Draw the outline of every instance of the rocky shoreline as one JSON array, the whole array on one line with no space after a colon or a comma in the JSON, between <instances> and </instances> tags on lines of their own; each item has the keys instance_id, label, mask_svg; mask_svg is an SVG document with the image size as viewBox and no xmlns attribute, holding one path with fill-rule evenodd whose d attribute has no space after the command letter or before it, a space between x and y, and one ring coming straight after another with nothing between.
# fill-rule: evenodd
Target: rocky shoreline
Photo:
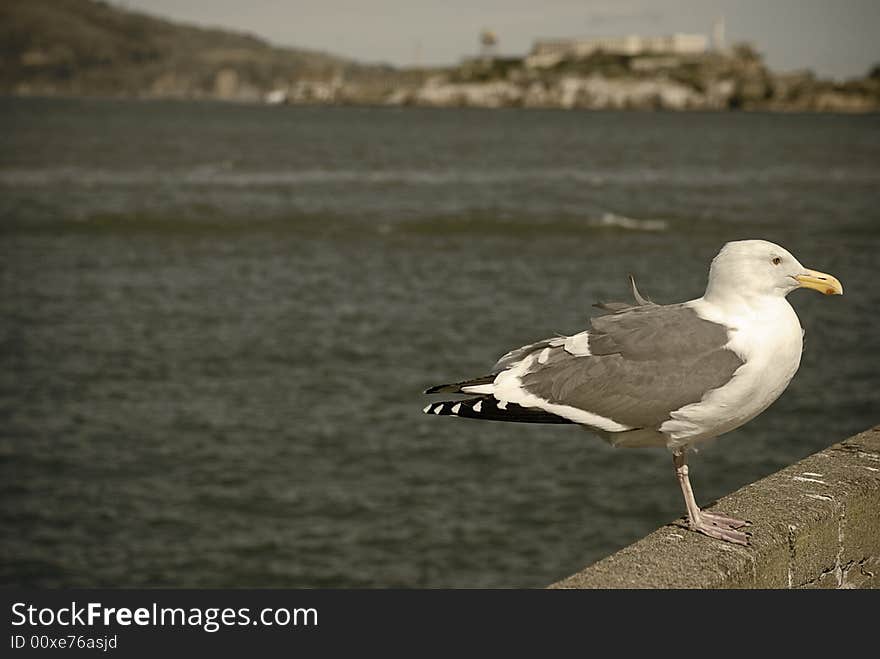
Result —
<instances>
[{"instance_id":1,"label":"rocky shoreline","mask_svg":"<svg viewBox=\"0 0 880 659\"><path fill-rule=\"evenodd\" d=\"M688 57L594 57L545 70L530 69L520 61L475 60L453 69L428 75L420 86L395 88L382 99L385 104L439 107L478 107L491 108L512 107L611 110L765 110L771 111L868 113L880 111L880 66L863 78L842 82L819 80L810 71L778 75L767 68L758 54L745 45L725 54L714 53ZM340 87L339 100L358 97ZM303 102L294 97L289 102Z\"/></svg>"},{"instance_id":2,"label":"rocky shoreline","mask_svg":"<svg viewBox=\"0 0 880 659\"><path fill-rule=\"evenodd\" d=\"M662 79L608 78L598 74L587 76L565 76L555 80L534 82L526 85L507 81L464 83L449 82L440 77L428 80L424 85L413 90L398 90L388 97L386 104L443 107L479 107L490 108L513 107L609 110L758 110L805 112L844 112L863 113L880 111L880 96L875 89L828 86L789 97L779 94L743 99L737 96L737 82L727 79L715 81L702 90L692 88L674 80Z\"/></svg>"}]
</instances>

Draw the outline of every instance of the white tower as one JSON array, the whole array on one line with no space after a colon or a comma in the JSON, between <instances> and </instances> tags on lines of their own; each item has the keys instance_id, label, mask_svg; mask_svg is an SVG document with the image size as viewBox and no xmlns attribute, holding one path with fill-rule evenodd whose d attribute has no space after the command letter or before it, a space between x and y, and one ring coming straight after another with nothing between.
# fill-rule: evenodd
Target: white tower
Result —
<instances>
[{"instance_id":1,"label":"white tower","mask_svg":"<svg viewBox=\"0 0 880 659\"><path fill-rule=\"evenodd\" d=\"M488 29L483 29L480 34L480 55L483 60L491 60L495 58L498 39L494 32Z\"/></svg>"},{"instance_id":2,"label":"white tower","mask_svg":"<svg viewBox=\"0 0 880 659\"><path fill-rule=\"evenodd\" d=\"M722 52L726 49L725 34L725 20L723 15L717 18L714 22L712 31L713 37L713 44L715 52Z\"/></svg>"}]
</instances>

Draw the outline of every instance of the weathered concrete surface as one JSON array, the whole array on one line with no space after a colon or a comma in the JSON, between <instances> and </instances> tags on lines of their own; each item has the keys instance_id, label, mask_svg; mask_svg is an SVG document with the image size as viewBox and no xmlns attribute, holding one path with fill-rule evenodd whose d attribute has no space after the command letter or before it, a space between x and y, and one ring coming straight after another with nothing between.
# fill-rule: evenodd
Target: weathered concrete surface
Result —
<instances>
[{"instance_id":1,"label":"weathered concrete surface","mask_svg":"<svg viewBox=\"0 0 880 659\"><path fill-rule=\"evenodd\" d=\"M880 588L880 425L835 445L721 499L709 509L752 521L750 547L729 544L687 531L684 518L663 527L643 539L551 586L551 588Z\"/></svg>"}]
</instances>

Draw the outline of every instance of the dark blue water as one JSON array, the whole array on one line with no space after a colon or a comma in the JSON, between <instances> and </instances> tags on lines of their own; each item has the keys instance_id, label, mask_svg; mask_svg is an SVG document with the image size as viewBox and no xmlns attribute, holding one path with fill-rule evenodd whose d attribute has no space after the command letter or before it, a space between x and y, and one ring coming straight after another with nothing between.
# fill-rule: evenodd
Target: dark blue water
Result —
<instances>
[{"instance_id":1,"label":"dark blue water","mask_svg":"<svg viewBox=\"0 0 880 659\"><path fill-rule=\"evenodd\" d=\"M484 371L508 348L556 333L583 329L593 301L627 297L626 274L634 271L644 292L660 303L701 295L709 260L727 239L764 238L784 244L806 265L838 275L847 290L843 299L799 291L790 296L807 331L802 368L781 400L753 422L706 447L691 463L698 500L711 500L877 422L880 219L880 116L864 116L250 107L218 104L0 99L0 475L2 584L57 586L541 586L565 576L683 513L667 452L614 450L578 428L484 423L424 416L422 388Z\"/></svg>"}]
</instances>

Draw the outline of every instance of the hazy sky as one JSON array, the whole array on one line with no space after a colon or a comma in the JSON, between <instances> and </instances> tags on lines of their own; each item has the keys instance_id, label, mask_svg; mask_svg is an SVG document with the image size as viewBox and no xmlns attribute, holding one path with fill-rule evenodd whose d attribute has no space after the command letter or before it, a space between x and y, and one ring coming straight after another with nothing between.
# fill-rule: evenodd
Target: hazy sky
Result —
<instances>
[{"instance_id":1,"label":"hazy sky","mask_svg":"<svg viewBox=\"0 0 880 659\"><path fill-rule=\"evenodd\" d=\"M364 61L383 61L398 65L420 64L449 64L477 51L477 35L486 26L498 34L500 53L525 54L535 37L553 37L691 32L709 33L715 17L724 15L728 41L751 40L763 54L772 68L780 70L811 68L822 76L847 77L864 74L874 63L880 63L880 0L433 0L127 0L115 0L115 4L187 22L251 32L279 45L318 49Z\"/></svg>"}]
</instances>

